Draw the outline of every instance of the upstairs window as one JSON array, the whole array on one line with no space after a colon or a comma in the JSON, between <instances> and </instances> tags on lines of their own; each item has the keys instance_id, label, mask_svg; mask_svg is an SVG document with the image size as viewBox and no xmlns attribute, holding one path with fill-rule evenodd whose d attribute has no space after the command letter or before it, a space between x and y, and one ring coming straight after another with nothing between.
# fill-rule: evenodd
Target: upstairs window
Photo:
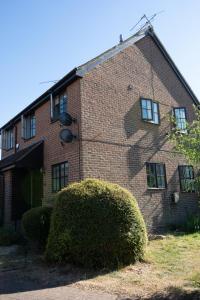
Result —
<instances>
[{"instance_id":1,"label":"upstairs window","mask_svg":"<svg viewBox=\"0 0 200 300\"><path fill-rule=\"evenodd\" d=\"M142 120L155 124L159 124L160 123L159 110L159 104L150 99L141 99L141 106L142 116Z\"/></svg>"},{"instance_id":2,"label":"upstairs window","mask_svg":"<svg viewBox=\"0 0 200 300\"><path fill-rule=\"evenodd\" d=\"M147 181L148 188L160 188L162 189L166 188L166 175L165 164L161 163L146 163Z\"/></svg>"},{"instance_id":3,"label":"upstairs window","mask_svg":"<svg viewBox=\"0 0 200 300\"><path fill-rule=\"evenodd\" d=\"M187 132L187 123L186 112L186 108L174 108L174 113L176 128L180 130L182 132Z\"/></svg>"},{"instance_id":4,"label":"upstairs window","mask_svg":"<svg viewBox=\"0 0 200 300\"><path fill-rule=\"evenodd\" d=\"M28 139L33 138L36 134L36 119L34 114L30 114L32 115L29 115L25 117L24 118L23 123L24 121L23 128L23 137L24 139Z\"/></svg>"},{"instance_id":5,"label":"upstairs window","mask_svg":"<svg viewBox=\"0 0 200 300\"><path fill-rule=\"evenodd\" d=\"M61 190L63 188L68 184L68 162L64 162L64 163L57 164L52 166L52 192L57 192Z\"/></svg>"},{"instance_id":6,"label":"upstairs window","mask_svg":"<svg viewBox=\"0 0 200 300\"><path fill-rule=\"evenodd\" d=\"M58 120L60 115L61 114L65 112L67 112L67 97L66 93L62 93L64 94L61 94L55 97L53 101L53 120Z\"/></svg>"},{"instance_id":7,"label":"upstairs window","mask_svg":"<svg viewBox=\"0 0 200 300\"><path fill-rule=\"evenodd\" d=\"M5 130L3 130L2 135L2 149L7 150L13 149L14 145L14 130L12 127L11 129Z\"/></svg>"},{"instance_id":8,"label":"upstairs window","mask_svg":"<svg viewBox=\"0 0 200 300\"><path fill-rule=\"evenodd\" d=\"M180 188L182 192L193 192L194 190L194 171L192 166L188 166L186 165L184 166L179 166L179 174L180 184Z\"/></svg>"}]
</instances>

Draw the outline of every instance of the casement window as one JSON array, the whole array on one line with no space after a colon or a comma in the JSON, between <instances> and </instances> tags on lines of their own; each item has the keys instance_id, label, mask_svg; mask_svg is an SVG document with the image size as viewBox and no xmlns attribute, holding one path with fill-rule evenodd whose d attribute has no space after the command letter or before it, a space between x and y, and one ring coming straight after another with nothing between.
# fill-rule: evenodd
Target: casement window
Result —
<instances>
[{"instance_id":1,"label":"casement window","mask_svg":"<svg viewBox=\"0 0 200 300\"><path fill-rule=\"evenodd\" d=\"M165 164L161 163L146 163L147 181L148 188L158 188L162 189L166 188L166 175Z\"/></svg>"},{"instance_id":2,"label":"casement window","mask_svg":"<svg viewBox=\"0 0 200 300\"><path fill-rule=\"evenodd\" d=\"M52 166L52 192L57 192L59 191L66 186L67 186L68 182L68 173L69 171L68 162L62 162L64 163L57 164Z\"/></svg>"},{"instance_id":3,"label":"casement window","mask_svg":"<svg viewBox=\"0 0 200 300\"><path fill-rule=\"evenodd\" d=\"M2 133L2 149L7 150L13 149L14 145L14 128L9 128L11 129L3 130Z\"/></svg>"},{"instance_id":4,"label":"casement window","mask_svg":"<svg viewBox=\"0 0 200 300\"><path fill-rule=\"evenodd\" d=\"M179 166L179 174L180 184L180 188L182 192L193 192L194 190L194 171L193 166L183 165L184 166Z\"/></svg>"},{"instance_id":5,"label":"casement window","mask_svg":"<svg viewBox=\"0 0 200 300\"><path fill-rule=\"evenodd\" d=\"M155 124L159 124L160 123L159 108L159 104L156 102L150 99L143 99L143 98L139 101L141 101L141 106L142 120Z\"/></svg>"},{"instance_id":6,"label":"casement window","mask_svg":"<svg viewBox=\"0 0 200 300\"><path fill-rule=\"evenodd\" d=\"M65 113L63 112L67 112L67 97L66 93L64 93L59 95L58 95L53 98L51 105L53 106L51 110L52 110L52 116L51 116L54 121L59 119L60 114Z\"/></svg>"},{"instance_id":7,"label":"casement window","mask_svg":"<svg viewBox=\"0 0 200 300\"><path fill-rule=\"evenodd\" d=\"M23 131L22 136L24 139L28 139L33 138L36 134L36 119L34 114L30 114L32 115L29 115L25 117L23 117L23 122L22 127L23 125Z\"/></svg>"},{"instance_id":8,"label":"casement window","mask_svg":"<svg viewBox=\"0 0 200 300\"><path fill-rule=\"evenodd\" d=\"M182 107L183 108L174 108L174 115L176 127L178 129L182 132L187 132L187 123L186 112L186 108Z\"/></svg>"}]
</instances>

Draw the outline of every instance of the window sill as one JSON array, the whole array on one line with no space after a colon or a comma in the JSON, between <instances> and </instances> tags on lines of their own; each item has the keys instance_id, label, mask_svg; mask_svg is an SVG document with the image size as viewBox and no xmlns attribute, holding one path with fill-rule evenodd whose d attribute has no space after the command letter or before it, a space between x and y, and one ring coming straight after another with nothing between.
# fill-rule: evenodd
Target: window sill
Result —
<instances>
[{"instance_id":1,"label":"window sill","mask_svg":"<svg viewBox=\"0 0 200 300\"><path fill-rule=\"evenodd\" d=\"M36 137L34 135L33 137L27 138L23 138L24 142L27 142L32 139Z\"/></svg>"},{"instance_id":2,"label":"window sill","mask_svg":"<svg viewBox=\"0 0 200 300\"><path fill-rule=\"evenodd\" d=\"M184 191L180 190L180 193L187 194L195 194L197 192L193 191Z\"/></svg>"},{"instance_id":3,"label":"window sill","mask_svg":"<svg viewBox=\"0 0 200 300\"><path fill-rule=\"evenodd\" d=\"M59 120L59 118L54 118L56 119L50 119L50 123L52 124L58 122Z\"/></svg>"},{"instance_id":4,"label":"window sill","mask_svg":"<svg viewBox=\"0 0 200 300\"><path fill-rule=\"evenodd\" d=\"M155 123L144 119L140 119L145 123L146 123L158 126L160 125L160 121L159 123Z\"/></svg>"},{"instance_id":5,"label":"window sill","mask_svg":"<svg viewBox=\"0 0 200 300\"><path fill-rule=\"evenodd\" d=\"M166 190L166 186L165 188L152 188L148 187L147 190L149 191L153 191Z\"/></svg>"},{"instance_id":6,"label":"window sill","mask_svg":"<svg viewBox=\"0 0 200 300\"><path fill-rule=\"evenodd\" d=\"M14 149L14 147L7 149L1 149L4 151L8 152Z\"/></svg>"}]
</instances>

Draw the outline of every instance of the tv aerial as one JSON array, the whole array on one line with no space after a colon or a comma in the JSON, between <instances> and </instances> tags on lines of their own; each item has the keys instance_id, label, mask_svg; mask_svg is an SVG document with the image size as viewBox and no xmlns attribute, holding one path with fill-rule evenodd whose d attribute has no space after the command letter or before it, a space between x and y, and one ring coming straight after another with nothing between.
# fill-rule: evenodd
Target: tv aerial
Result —
<instances>
[{"instance_id":1,"label":"tv aerial","mask_svg":"<svg viewBox=\"0 0 200 300\"><path fill-rule=\"evenodd\" d=\"M163 9L162 11L155 13L150 17L146 17L148 16L145 14L141 17L139 21L129 30L132 31L144 20L145 23L141 25L140 26L138 31L140 31L146 27L153 27L152 24L152 23L156 17L160 14L164 12Z\"/></svg>"}]
</instances>

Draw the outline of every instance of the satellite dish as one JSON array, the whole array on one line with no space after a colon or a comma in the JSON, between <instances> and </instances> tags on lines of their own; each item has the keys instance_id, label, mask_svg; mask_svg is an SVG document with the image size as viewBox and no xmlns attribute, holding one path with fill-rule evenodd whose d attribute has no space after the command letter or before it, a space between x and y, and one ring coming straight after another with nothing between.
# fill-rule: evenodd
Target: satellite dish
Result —
<instances>
[{"instance_id":1,"label":"satellite dish","mask_svg":"<svg viewBox=\"0 0 200 300\"><path fill-rule=\"evenodd\" d=\"M72 133L71 130L67 129L62 129L64 130L61 130L59 135L61 140L66 143L71 143L75 137Z\"/></svg>"},{"instance_id":2,"label":"satellite dish","mask_svg":"<svg viewBox=\"0 0 200 300\"><path fill-rule=\"evenodd\" d=\"M64 112L60 115L59 119L62 125L69 126L72 124L73 120L73 119L69 113Z\"/></svg>"}]
</instances>

